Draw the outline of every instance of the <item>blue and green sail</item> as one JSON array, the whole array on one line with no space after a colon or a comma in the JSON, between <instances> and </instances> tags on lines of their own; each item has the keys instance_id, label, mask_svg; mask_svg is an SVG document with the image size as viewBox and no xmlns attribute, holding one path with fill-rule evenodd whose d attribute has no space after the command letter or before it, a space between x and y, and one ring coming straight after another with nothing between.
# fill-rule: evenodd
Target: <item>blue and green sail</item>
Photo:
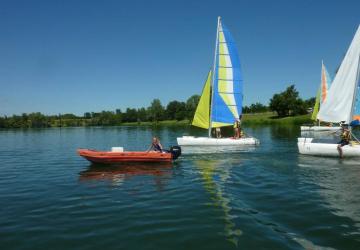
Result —
<instances>
[{"instance_id":1,"label":"blue and green sail","mask_svg":"<svg viewBox=\"0 0 360 250\"><path fill-rule=\"evenodd\" d=\"M213 82L213 90L211 121L211 127L219 127L232 125L239 117L242 113L243 89L243 79L240 65L240 61L237 49L234 40L226 26L219 19L217 41L215 56L215 60Z\"/></svg>"},{"instance_id":2,"label":"blue and green sail","mask_svg":"<svg viewBox=\"0 0 360 250\"><path fill-rule=\"evenodd\" d=\"M207 96L209 92L205 91L208 89L205 85L201 100L207 100L205 101L200 101L195 115L193 125L204 128L213 128L227 126L234 124L235 120L242 114L243 88L243 80L240 65L240 61L237 49L234 40L229 31L219 18L218 23L214 65L211 84L211 98L208 100ZM205 103L209 106L209 118L207 126L205 126L205 120L203 117L207 111L204 107ZM203 109L203 112L197 112Z\"/></svg>"}]
</instances>

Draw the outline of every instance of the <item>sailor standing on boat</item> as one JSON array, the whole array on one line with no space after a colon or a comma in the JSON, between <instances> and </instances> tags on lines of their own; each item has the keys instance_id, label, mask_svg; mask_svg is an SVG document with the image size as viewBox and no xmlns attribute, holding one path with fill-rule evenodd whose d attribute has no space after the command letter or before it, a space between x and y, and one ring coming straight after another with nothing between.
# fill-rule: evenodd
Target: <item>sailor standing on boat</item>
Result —
<instances>
[{"instance_id":1,"label":"sailor standing on boat","mask_svg":"<svg viewBox=\"0 0 360 250\"><path fill-rule=\"evenodd\" d=\"M241 136L241 123L242 115L240 115L238 119L235 120L234 127L234 137L235 139L239 139Z\"/></svg>"},{"instance_id":2,"label":"sailor standing on boat","mask_svg":"<svg viewBox=\"0 0 360 250\"><path fill-rule=\"evenodd\" d=\"M342 147L349 144L351 139L351 134L347 124L342 123L341 126L341 139L339 143L338 144L337 149L339 153L341 159L342 157L343 159L343 152Z\"/></svg>"}]
</instances>

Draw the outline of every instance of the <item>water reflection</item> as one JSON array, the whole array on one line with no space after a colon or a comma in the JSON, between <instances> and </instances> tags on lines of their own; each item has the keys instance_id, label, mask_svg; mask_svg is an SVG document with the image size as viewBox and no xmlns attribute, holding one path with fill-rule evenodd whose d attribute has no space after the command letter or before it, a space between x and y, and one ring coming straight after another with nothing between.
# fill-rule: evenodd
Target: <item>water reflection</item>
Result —
<instances>
[{"instance_id":1,"label":"water reflection","mask_svg":"<svg viewBox=\"0 0 360 250\"><path fill-rule=\"evenodd\" d=\"M231 167L226 159L221 160L213 158L207 159L196 159L193 161L201 177L205 190L211 195L212 201L212 205L221 209L223 213L223 218L225 223L225 227L224 229L226 238L231 242L237 246L238 244L239 238L242 233L241 230L236 228L236 224L232 220L233 216L230 214L232 209L230 205L231 200L226 196L225 189L225 185L230 176L231 171Z\"/></svg>"},{"instance_id":2,"label":"water reflection","mask_svg":"<svg viewBox=\"0 0 360 250\"><path fill-rule=\"evenodd\" d=\"M296 126L278 125L272 125L274 126L270 126L270 130L271 138L276 140L283 139L287 140L295 138L299 135L300 128Z\"/></svg>"},{"instance_id":3,"label":"water reflection","mask_svg":"<svg viewBox=\"0 0 360 250\"><path fill-rule=\"evenodd\" d=\"M88 169L83 171L79 173L79 181L82 182L109 182L113 186L120 186L134 177L138 176L152 176L155 184L158 190L162 190L166 184L168 179L172 176L173 168L171 163L152 164L138 163L133 163L129 164L120 164L115 166L113 165L110 166L97 164L91 164Z\"/></svg>"},{"instance_id":4,"label":"water reflection","mask_svg":"<svg viewBox=\"0 0 360 250\"><path fill-rule=\"evenodd\" d=\"M316 183L319 187L316 191L323 197L327 205L331 208L330 211L335 215L349 218L356 223L353 225L360 229L360 181L360 173L359 162L354 159L321 158L318 157L304 156L299 155L299 165L302 169L302 175L305 181L311 183Z\"/></svg>"}]
</instances>

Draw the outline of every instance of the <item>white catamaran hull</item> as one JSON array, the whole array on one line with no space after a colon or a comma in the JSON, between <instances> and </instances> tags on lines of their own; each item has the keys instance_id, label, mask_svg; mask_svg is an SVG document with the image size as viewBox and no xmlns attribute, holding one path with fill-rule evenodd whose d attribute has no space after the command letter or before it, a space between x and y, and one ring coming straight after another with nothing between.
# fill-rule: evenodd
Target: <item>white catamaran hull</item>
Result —
<instances>
[{"instance_id":1,"label":"white catamaran hull","mask_svg":"<svg viewBox=\"0 0 360 250\"><path fill-rule=\"evenodd\" d=\"M298 138L298 145L299 153L302 154L309 155L324 156L328 156L339 157L339 153L337 149L338 144L332 143L321 143L313 142L313 138ZM346 145L342 147L343 157L360 157L360 145Z\"/></svg>"},{"instance_id":2,"label":"white catamaran hull","mask_svg":"<svg viewBox=\"0 0 360 250\"><path fill-rule=\"evenodd\" d=\"M319 126L302 126L300 127L301 131L337 131L341 129L341 127Z\"/></svg>"},{"instance_id":3,"label":"white catamaran hull","mask_svg":"<svg viewBox=\"0 0 360 250\"><path fill-rule=\"evenodd\" d=\"M258 139L251 137L241 138L237 139L231 138L214 138L202 137L185 136L177 138L177 142L179 146L181 146L183 153L219 153L239 151L248 151L250 146L252 148L260 143Z\"/></svg>"}]
</instances>

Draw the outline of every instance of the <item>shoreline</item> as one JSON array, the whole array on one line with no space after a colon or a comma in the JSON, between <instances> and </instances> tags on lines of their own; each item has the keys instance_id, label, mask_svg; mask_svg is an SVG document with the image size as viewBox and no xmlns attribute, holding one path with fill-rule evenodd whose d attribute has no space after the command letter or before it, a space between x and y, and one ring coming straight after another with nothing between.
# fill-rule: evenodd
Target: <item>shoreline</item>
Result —
<instances>
[{"instance_id":1,"label":"shoreline","mask_svg":"<svg viewBox=\"0 0 360 250\"><path fill-rule=\"evenodd\" d=\"M80 118L78 119L62 119L62 123L60 127L60 120L55 120L48 125L50 126L34 127L31 126L27 127L0 127L0 129L16 129L39 128L55 128L78 127L103 127L126 126L186 126L190 126L190 120L166 120L154 122L147 121L145 122L126 122L122 123L105 125L101 125L91 124L91 119ZM309 124L313 122L310 114L294 116L281 117L277 117L274 113L270 112L266 112L264 113L252 113L243 114L242 124L246 126L249 125L296 125Z\"/></svg>"}]
</instances>

